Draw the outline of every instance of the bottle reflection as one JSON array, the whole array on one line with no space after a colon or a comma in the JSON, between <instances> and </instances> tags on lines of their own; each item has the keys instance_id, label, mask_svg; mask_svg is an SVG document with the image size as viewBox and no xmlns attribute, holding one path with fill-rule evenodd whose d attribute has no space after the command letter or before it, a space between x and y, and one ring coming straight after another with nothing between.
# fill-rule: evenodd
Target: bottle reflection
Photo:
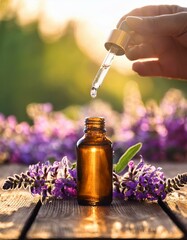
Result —
<instances>
[{"instance_id":1,"label":"bottle reflection","mask_svg":"<svg viewBox=\"0 0 187 240\"><path fill-rule=\"evenodd\" d=\"M84 216L81 220L79 218L79 222L74 230L76 233L77 237L86 238L115 238L121 236L122 232L122 225L121 221L114 221L112 215L110 215L110 208L103 206L83 206L85 207L81 207L81 211Z\"/></svg>"},{"instance_id":2,"label":"bottle reflection","mask_svg":"<svg viewBox=\"0 0 187 240\"><path fill-rule=\"evenodd\" d=\"M89 215L88 217L84 219L84 224L83 222L85 230L85 231L89 232L93 234L93 233L95 234L102 235L103 232L106 232L106 225L104 220L102 216L100 216L99 212L98 207L91 207L89 210Z\"/></svg>"},{"instance_id":3,"label":"bottle reflection","mask_svg":"<svg viewBox=\"0 0 187 240\"><path fill-rule=\"evenodd\" d=\"M104 208L104 207L91 206L89 207L86 206L81 208L82 211L83 209L84 215L85 217L81 219L81 220L77 226L77 227L75 230L78 235L79 235L80 232L80 237L93 238L103 236L107 231L107 225L105 217L104 217L106 213L103 212Z\"/></svg>"}]
</instances>

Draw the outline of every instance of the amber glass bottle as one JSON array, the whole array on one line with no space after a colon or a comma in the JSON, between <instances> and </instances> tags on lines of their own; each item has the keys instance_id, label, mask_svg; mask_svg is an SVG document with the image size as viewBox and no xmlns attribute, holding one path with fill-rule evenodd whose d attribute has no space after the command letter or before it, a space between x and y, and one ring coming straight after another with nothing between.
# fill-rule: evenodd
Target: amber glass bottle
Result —
<instances>
[{"instance_id":1,"label":"amber glass bottle","mask_svg":"<svg viewBox=\"0 0 187 240\"><path fill-rule=\"evenodd\" d=\"M106 137L105 122L104 118L99 117L94 117L90 118L85 118L85 124L84 135L77 143L77 169L78 191L78 203L82 205L109 205L112 201L112 175L113 157L112 142Z\"/></svg>"}]
</instances>

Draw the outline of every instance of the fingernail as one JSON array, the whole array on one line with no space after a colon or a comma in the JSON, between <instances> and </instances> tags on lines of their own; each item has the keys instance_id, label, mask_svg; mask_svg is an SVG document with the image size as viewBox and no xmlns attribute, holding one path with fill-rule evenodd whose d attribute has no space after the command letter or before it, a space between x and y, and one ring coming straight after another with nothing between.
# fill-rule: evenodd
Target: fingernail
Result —
<instances>
[{"instance_id":1,"label":"fingernail","mask_svg":"<svg viewBox=\"0 0 187 240\"><path fill-rule=\"evenodd\" d=\"M120 29L127 32L131 30L130 29L126 21L125 21L121 22L121 24L119 25L119 29Z\"/></svg>"},{"instance_id":2,"label":"fingernail","mask_svg":"<svg viewBox=\"0 0 187 240\"><path fill-rule=\"evenodd\" d=\"M128 16L125 20L129 26L130 27L136 27L138 25L139 27L139 24L142 24L143 18L135 16Z\"/></svg>"}]
</instances>

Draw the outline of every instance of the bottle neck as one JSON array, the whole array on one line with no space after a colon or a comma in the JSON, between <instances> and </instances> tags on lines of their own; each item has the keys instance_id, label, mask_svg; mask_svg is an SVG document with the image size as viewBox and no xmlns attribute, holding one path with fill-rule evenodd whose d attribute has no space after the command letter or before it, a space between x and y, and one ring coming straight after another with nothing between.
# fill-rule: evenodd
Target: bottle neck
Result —
<instances>
[{"instance_id":1,"label":"bottle neck","mask_svg":"<svg viewBox=\"0 0 187 240\"><path fill-rule=\"evenodd\" d=\"M100 117L90 117L85 119L85 126L84 130L85 134L105 134L106 132L105 126L105 122L104 118Z\"/></svg>"}]
</instances>

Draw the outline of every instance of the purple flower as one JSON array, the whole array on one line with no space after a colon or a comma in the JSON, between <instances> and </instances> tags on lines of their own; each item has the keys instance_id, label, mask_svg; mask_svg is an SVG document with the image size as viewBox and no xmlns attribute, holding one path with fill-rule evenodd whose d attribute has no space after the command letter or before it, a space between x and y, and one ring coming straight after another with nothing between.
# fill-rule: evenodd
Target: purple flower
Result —
<instances>
[{"instance_id":1,"label":"purple flower","mask_svg":"<svg viewBox=\"0 0 187 240\"><path fill-rule=\"evenodd\" d=\"M43 179L47 178L47 176L50 170L50 162L48 161L44 162L46 163L42 163L40 162L34 165L30 165L29 168L28 175L33 178L37 178L38 177Z\"/></svg>"},{"instance_id":2,"label":"purple flower","mask_svg":"<svg viewBox=\"0 0 187 240\"><path fill-rule=\"evenodd\" d=\"M54 162L51 171L54 172L54 168L56 172L57 172L53 187L52 188L51 195L58 198L66 198L75 197L77 194L76 172L76 169L73 169L69 168L69 164L68 159L69 158L65 157L60 161L62 162ZM52 172L52 176L54 176L54 175Z\"/></svg>"},{"instance_id":3,"label":"purple flower","mask_svg":"<svg viewBox=\"0 0 187 240\"><path fill-rule=\"evenodd\" d=\"M67 199L69 198L73 198L77 196L77 186L75 181L71 179L67 179L59 178L61 179L56 179L54 185L53 190L51 192L52 195L57 198Z\"/></svg>"},{"instance_id":4,"label":"purple flower","mask_svg":"<svg viewBox=\"0 0 187 240\"><path fill-rule=\"evenodd\" d=\"M187 157L187 101L180 91L173 89L167 92L159 105L154 101L150 101L144 104L138 89L135 85L130 92L128 88L128 93L124 102L124 112L120 114L114 111L109 104L97 100L80 108L78 117L74 120L68 119L62 111L54 111L52 104L48 103L40 104L29 104L27 108L27 112L33 123L32 126L25 122L18 123L16 116L10 116L6 117L0 113L0 143L3 143L0 147L0 162L8 161L11 163L23 163L28 165L49 160L60 161L62 156L67 156L70 161L74 162L76 158L75 151L75 146L77 141L82 135L82 119L90 114L99 113L105 117L107 124L107 135L113 139L113 144L115 153L113 161L117 161L119 157L123 154L124 150L138 142L142 142L143 146L140 153L146 161L186 161Z\"/></svg>"},{"instance_id":5,"label":"purple flower","mask_svg":"<svg viewBox=\"0 0 187 240\"><path fill-rule=\"evenodd\" d=\"M66 156L60 161L56 161L52 164L48 161L44 163L40 163L33 165L31 165L26 173L16 174L12 177L8 177L3 186L4 190L19 188L23 187L25 188L29 187L30 191L32 195L40 195L42 203L49 197L65 199L74 198L77 196L77 192L76 169L71 165ZM156 168L153 166L147 164L142 160L137 164L134 163L134 161L130 161L128 165L128 171L123 176L119 176L113 171L113 196L119 198L125 199L148 200L152 201L165 198L167 193L177 190L184 186L187 182L187 173L181 174L176 177L172 179L165 179L163 172L161 172L161 168Z\"/></svg>"},{"instance_id":6,"label":"purple flower","mask_svg":"<svg viewBox=\"0 0 187 240\"><path fill-rule=\"evenodd\" d=\"M142 142L143 146L140 153L143 155L146 161L181 161L185 162L187 159L187 100L179 90L171 89L166 93L159 106L155 101L151 100L144 105L141 99L141 95L137 93L138 89L136 87L130 92L128 88L128 94L125 95L124 110L119 126L115 131L117 133L114 137L115 140L114 145L114 150L117 155L116 159L122 155L123 149L133 145L137 142Z\"/></svg>"},{"instance_id":7,"label":"purple flower","mask_svg":"<svg viewBox=\"0 0 187 240\"><path fill-rule=\"evenodd\" d=\"M41 196L44 201L46 197L67 198L76 196L77 190L76 191L77 186L75 177L76 173L75 174L76 169L70 169L69 164L68 158L64 157L61 161L56 161L52 164L48 161L44 163L40 163L33 165L30 166L28 171L27 174L28 175L35 180L33 184L32 185L31 190L32 194L37 194L41 195Z\"/></svg>"},{"instance_id":8,"label":"purple flower","mask_svg":"<svg viewBox=\"0 0 187 240\"><path fill-rule=\"evenodd\" d=\"M123 195L124 199L149 200L153 200L164 199L166 196L165 188L165 184L166 178L165 178L163 173L160 168L156 168L153 166L147 164L141 159L139 163L137 165L133 162L135 161L130 161L128 165L128 170L124 175L120 177L119 175L118 179L118 183L117 185L114 181L115 189L116 193L117 191L123 193Z\"/></svg>"},{"instance_id":9,"label":"purple flower","mask_svg":"<svg viewBox=\"0 0 187 240\"><path fill-rule=\"evenodd\" d=\"M14 175L14 177L9 177L7 181L6 181L4 185L4 189L12 189L18 187L19 189L22 185L24 188L29 187L31 194L36 195L40 195L42 202L49 197L53 197L67 199L65 198L75 197L77 194L76 171L76 169L73 169L67 157L63 157L61 161L56 161L52 164L48 161L42 163L40 162L34 165L30 165L28 171L19 175Z\"/></svg>"},{"instance_id":10,"label":"purple flower","mask_svg":"<svg viewBox=\"0 0 187 240\"><path fill-rule=\"evenodd\" d=\"M34 195L38 194L39 195L44 195L44 192L46 192L47 186L45 183L45 180L43 179L35 179L33 182L33 183L30 188L31 193Z\"/></svg>"}]
</instances>

